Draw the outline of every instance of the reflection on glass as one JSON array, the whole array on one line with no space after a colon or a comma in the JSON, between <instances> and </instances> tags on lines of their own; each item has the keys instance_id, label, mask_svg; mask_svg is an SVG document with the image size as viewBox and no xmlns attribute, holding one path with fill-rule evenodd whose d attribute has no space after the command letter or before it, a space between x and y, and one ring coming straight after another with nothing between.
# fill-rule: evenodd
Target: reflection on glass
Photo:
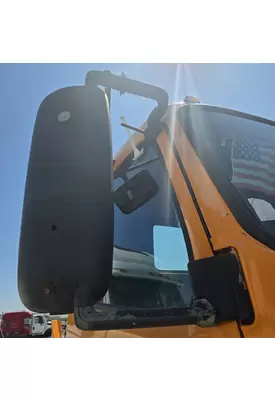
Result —
<instances>
[{"instance_id":1,"label":"reflection on glass","mask_svg":"<svg viewBox=\"0 0 275 400\"><path fill-rule=\"evenodd\" d=\"M154 247L155 265L157 269L167 271L187 271L188 257L187 250L184 239L182 231L180 227L164 226L154 226L153 230L154 240Z\"/></svg>"}]
</instances>

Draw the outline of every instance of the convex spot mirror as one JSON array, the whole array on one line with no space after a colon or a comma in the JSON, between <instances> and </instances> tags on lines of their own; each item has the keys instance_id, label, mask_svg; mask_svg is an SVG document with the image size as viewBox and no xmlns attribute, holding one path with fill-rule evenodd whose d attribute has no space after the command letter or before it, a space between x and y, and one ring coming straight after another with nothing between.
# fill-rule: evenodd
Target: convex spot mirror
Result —
<instances>
[{"instance_id":1,"label":"convex spot mirror","mask_svg":"<svg viewBox=\"0 0 275 400\"><path fill-rule=\"evenodd\" d=\"M114 195L114 201L118 208L125 214L129 214L133 212L154 197L158 192L158 188L157 184L155 180L150 174L147 170L142 170L132 177L126 180L120 187L115 190Z\"/></svg>"}]
</instances>

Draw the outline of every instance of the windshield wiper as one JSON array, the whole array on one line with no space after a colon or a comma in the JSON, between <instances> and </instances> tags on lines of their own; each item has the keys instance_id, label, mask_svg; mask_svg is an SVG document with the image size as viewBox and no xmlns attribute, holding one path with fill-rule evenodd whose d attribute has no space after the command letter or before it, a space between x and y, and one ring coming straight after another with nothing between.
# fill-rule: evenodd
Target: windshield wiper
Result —
<instances>
[{"instance_id":1,"label":"windshield wiper","mask_svg":"<svg viewBox=\"0 0 275 400\"><path fill-rule=\"evenodd\" d=\"M124 251L133 253L146 255L148 257L155 257L152 254L136 250L133 250L120 247L115 245L114 248L116 248L116 249Z\"/></svg>"}]
</instances>

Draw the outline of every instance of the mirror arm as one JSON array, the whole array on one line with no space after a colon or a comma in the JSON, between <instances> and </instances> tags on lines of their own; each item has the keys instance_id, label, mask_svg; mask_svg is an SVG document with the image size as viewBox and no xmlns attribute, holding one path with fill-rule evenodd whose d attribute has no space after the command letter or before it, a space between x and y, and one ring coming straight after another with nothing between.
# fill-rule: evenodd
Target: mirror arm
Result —
<instances>
[{"instance_id":1,"label":"mirror arm","mask_svg":"<svg viewBox=\"0 0 275 400\"><path fill-rule=\"evenodd\" d=\"M94 307L75 307L75 322L77 327L82 330L101 330L116 329L116 324L118 329L144 328L162 326L177 326L196 325L202 327L210 327L216 324L216 311L206 299L198 299L193 302L190 307L180 308L158 309L127 309L111 311L108 313L102 313L102 318L99 311L98 313Z\"/></svg>"},{"instance_id":2,"label":"mirror arm","mask_svg":"<svg viewBox=\"0 0 275 400\"><path fill-rule=\"evenodd\" d=\"M145 131L141 129L128 124L123 122L122 121L120 125L123 127L128 128L133 131L136 132L140 133L144 135Z\"/></svg>"},{"instance_id":3,"label":"mirror arm","mask_svg":"<svg viewBox=\"0 0 275 400\"><path fill-rule=\"evenodd\" d=\"M164 89L148 84L127 78L123 73L121 76L111 73L111 71L105 71L93 70L86 73L85 84L86 86L97 85L110 89L110 88L118 91L122 94L127 93L150 99L154 100L159 104L153 110L149 116L147 122L147 128L144 132L145 136L153 138L160 132L160 121L168 109L168 103L169 99L168 94Z\"/></svg>"},{"instance_id":4,"label":"mirror arm","mask_svg":"<svg viewBox=\"0 0 275 400\"><path fill-rule=\"evenodd\" d=\"M168 107L168 94L164 89L128 78L124 75L121 76L111 73L111 71L101 71L93 70L86 73L85 85L93 84L103 86L107 88L111 88L118 91L122 94L127 93L133 94L138 96L151 99L157 101L158 105L158 109L164 114Z\"/></svg>"}]
</instances>

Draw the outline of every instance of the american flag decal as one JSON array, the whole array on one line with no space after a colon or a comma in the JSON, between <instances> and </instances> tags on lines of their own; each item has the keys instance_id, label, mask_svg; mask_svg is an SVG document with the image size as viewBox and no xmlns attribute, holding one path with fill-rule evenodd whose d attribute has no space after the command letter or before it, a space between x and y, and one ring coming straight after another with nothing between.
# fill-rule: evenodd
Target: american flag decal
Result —
<instances>
[{"instance_id":1,"label":"american flag decal","mask_svg":"<svg viewBox=\"0 0 275 400\"><path fill-rule=\"evenodd\" d=\"M237 187L246 189L250 189L262 192L268 195L275 195L275 141L272 143L256 141L240 140L234 140L232 146L232 170L233 168L232 183Z\"/></svg>"}]
</instances>

